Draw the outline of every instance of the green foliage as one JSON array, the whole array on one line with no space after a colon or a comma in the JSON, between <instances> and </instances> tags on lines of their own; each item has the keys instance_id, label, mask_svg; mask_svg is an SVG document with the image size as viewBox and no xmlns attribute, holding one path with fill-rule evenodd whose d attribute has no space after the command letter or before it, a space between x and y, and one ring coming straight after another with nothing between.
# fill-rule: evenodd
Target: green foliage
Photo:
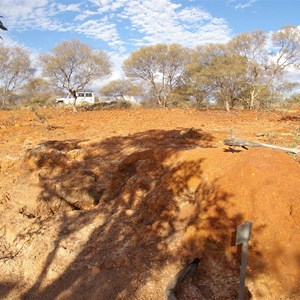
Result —
<instances>
[{"instance_id":1,"label":"green foliage","mask_svg":"<svg viewBox=\"0 0 300 300\"><path fill-rule=\"evenodd\" d=\"M168 99L174 88L175 88L181 84L185 75L185 67L190 58L189 50L177 44L168 45L164 44L158 44L151 46L143 47L131 54L129 58L125 61L123 66L126 76L134 80L137 80L147 84L152 93L153 97L157 102L159 106L164 107L168 106Z\"/></svg>"},{"instance_id":2,"label":"green foliage","mask_svg":"<svg viewBox=\"0 0 300 300\"><path fill-rule=\"evenodd\" d=\"M0 46L0 101L1 99L0 105L4 106L8 104L13 101L14 96L19 90L34 74L35 70L32 66L32 63L28 52L23 48L19 46L6 46L1 43Z\"/></svg>"},{"instance_id":3,"label":"green foliage","mask_svg":"<svg viewBox=\"0 0 300 300\"><path fill-rule=\"evenodd\" d=\"M80 108L83 110L93 111L93 110L112 109L129 109L137 107L139 107L139 105L125 100L115 100L117 101L105 102L99 102L91 105L83 106Z\"/></svg>"},{"instance_id":4,"label":"green foliage","mask_svg":"<svg viewBox=\"0 0 300 300\"><path fill-rule=\"evenodd\" d=\"M187 67L187 80L185 82L194 93L194 95L199 95L201 99L206 99L215 100L217 105L223 105L228 110L234 107L255 108L265 108L270 106L275 100L280 99L280 95L290 88L282 79L285 70L290 66L298 67L300 62L300 33L299 28L290 26L280 29L272 34L272 45L274 50L272 54L268 53L267 48L268 38L267 34L262 31L257 31L241 34L235 37L227 44L214 44L201 46L195 49L191 60Z\"/></svg>"},{"instance_id":5,"label":"green foliage","mask_svg":"<svg viewBox=\"0 0 300 300\"><path fill-rule=\"evenodd\" d=\"M282 86L284 71L290 66L298 67L300 60L300 30L296 27L290 26L286 26L277 31L273 32L271 38L273 52L271 54L266 50L269 42L268 35L260 30L248 33L243 33L233 38L229 43L232 50L242 56L247 62L247 70L245 78L247 85L247 93L243 93L242 100L246 108L265 107L271 103L270 99L274 99L275 90L277 95L285 90L288 86ZM263 96L267 93L273 93L272 98Z\"/></svg>"},{"instance_id":6,"label":"green foliage","mask_svg":"<svg viewBox=\"0 0 300 300\"><path fill-rule=\"evenodd\" d=\"M87 45L77 40L72 40L70 41L64 41L53 48L50 54L42 54L40 57L40 62L43 69L43 73L44 77L48 78L50 82L61 90L65 90L72 94L75 98L75 102L73 108L75 112L76 98L77 98L76 91L84 89L87 85L92 83L93 80L104 78L110 74L110 65L108 57L104 51L100 50L95 51Z\"/></svg>"},{"instance_id":7,"label":"green foliage","mask_svg":"<svg viewBox=\"0 0 300 300\"><path fill-rule=\"evenodd\" d=\"M106 85L104 86L100 89L100 93L105 96L112 97L113 97L117 100L119 97L130 96L136 96L141 94L143 90L142 84L138 84L133 82L129 80L113 80Z\"/></svg>"},{"instance_id":8,"label":"green foliage","mask_svg":"<svg viewBox=\"0 0 300 300\"><path fill-rule=\"evenodd\" d=\"M300 127L299 127L292 132L293 136L293 141L292 141L290 146L292 147L296 147L295 148L299 146L300 142Z\"/></svg>"},{"instance_id":9,"label":"green foliage","mask_svg":"<svg viewBox=\"0 0 300 300\"><path fill-rule=\"evenodd\" d=\"M243 90L245 83L245 76L247 69L247 64L245 59L241 56L232 52L230 48L226 45L216 44L214 45L210 45L198 47L194 52L191 62L187 67L188 69L188 75L192 86L192 90L197 91L197 98L199 102L205 101L205 99L212 99L219 103L223 103L226 109L228 110L236 105ZM198 86L201 86L200 90Z\"/></svg>"},{"instance_id":10,"label":"green foliage","mask_svg":"<svg viewBox=\"0 0 300 300\"><path fill-rule=\"evenodd\" d=\"M156 99L150 98L144 98L141 102L140 100L140 105L144 108L160 108L161 106L157 103Z\"/></svg>"},{"instance_id":11,"label":"green foliage","mask_svg":"<svg viewBox=\"0 0 300 300\"><path fill-rule=\"evenodd\" d=\"M21 94L19 102L23 105L31 107L51 107L54 105L55 101L55 96L57 92L56 90L52 88L50 84L45 79L41 78L34 78L30 80L29 80L26 85L23 86L21 90Z\"/></svg>"},{"instance_id":12,"label":"green foliage","mask_svg":"<svg viewBox=\"0 0 300 300\"><path fill-rule=\"evenodd\" d=\"M100 103L93 106L85 106L86 109L119 108L128 108L134 106L132 102L120 100L126 96L138 96L144 99L140 104L144 107L219 107L228 110L235 108L255 109L272 107L276 103L291 105L300 103L299 95L290 96L295 87L293 83L288 84L284 81L283 76L286 70L291 67L295 68L300 67L300 29L292 26L286 26L274 32L270 36L261 30L240 34L233 38L227 44L209 44L200 46L193 50L185 48L177 44L160 44L143 47L133 52L125 61L123 65L124 72L128 78L123 80L113 80L101 88L100 92L105 96L114 97L117 101L110 103ZM62 42L52 49L51 53L41 55L40 59L44 78L31 78L33 71L28 53L23 49L13 49L0 45L0 98L2 106L19 101L23 104L35 107L51 105L54 94L53 87L56 86L60 91L65 90L76 96L76 90L83 89L93 81L106 77L110 74L110 63L105 52L100 50L96 51L78 40ZM0 29L5 30L4 24L0 21ZM268 47L272 49L272 53L267 52Z\"/></svg>"},{"instance_id":13,"label":"green foliage","mask_svg":"<svg viewBox=\"0 0 300 300\"><path fill-rule=\"evenodd\" d=\"M290 105L300 105L300 93L296 93L292 95L287 99L287 103Z\"/></svg>"}]
</instances>

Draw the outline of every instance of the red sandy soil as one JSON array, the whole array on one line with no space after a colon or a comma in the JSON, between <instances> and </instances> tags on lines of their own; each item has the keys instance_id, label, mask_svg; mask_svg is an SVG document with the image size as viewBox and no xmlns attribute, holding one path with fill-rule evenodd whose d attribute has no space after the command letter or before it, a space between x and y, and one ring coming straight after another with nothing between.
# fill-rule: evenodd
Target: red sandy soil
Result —
<instances>
[{"instance_id":1,"label":"red sandy soil","mask_svg":"<svg viewBox=\"0 0 300 300\"><path fill-rule=\"evenodd\" d=\"M166 287L175 274L196 257L200 257L200 264L193 276L185 280L176 292L177 299L237 299L241 248L232 243L236 226L248 220L253 221L253 234L249 244L246 299L300 299L300 173L299 158L280 151L263 148L243 149L229 149L223 145L223 139L229 137L231 131L240 138L287 147L298 147L300 140L300 108L292 111L235 111L228 113L223 111L174 109L81 111L75 114L67 109L30 111L26 110L0 111L0 299L165 299Z\"/></svg>"}]
</instances>

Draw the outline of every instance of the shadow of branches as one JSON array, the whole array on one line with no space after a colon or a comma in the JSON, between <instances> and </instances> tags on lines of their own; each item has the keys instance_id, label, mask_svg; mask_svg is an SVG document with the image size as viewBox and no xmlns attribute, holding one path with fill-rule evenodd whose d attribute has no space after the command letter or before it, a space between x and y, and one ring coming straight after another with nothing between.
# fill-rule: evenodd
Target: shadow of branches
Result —
<instances>
[{"instance_id":1,"label":"shadow of branches","mask_svg":"<svg viewBox=\"0 0 300 300\"><path fill-rule=\"evenodd\" d=\"M8 281L7 282L3 281L0 281L0 294L2 298L2 299L6 299L5 298L10 292L12 290L17 286L17 283L13 283Z\"/></svg>"},{"instance_id":2,"label":"shadow of branches","mask_svg":"<svg viewBox=\"0 0 300 300\"><path fill-rule=\"evenodd\" d=\"M293 121L295 122L300 121L300 116L298 115L286 115L288 116L284 116L280 118L280 121Z\"/></svg>"},{"instance_id":3,"label":"shadow of branches","mask_svg":"<svg viewBox=\"0 0 300 300\"><path fill-rule=\"evenodd\" d=\"M195 255L200 252L201 260L198 271L195 276L182 286L178 293L181 300L190 298L184 294L188 291L200 299L238 299L238 294L240 267L240 253L235 251L232 247L236 248L233 238L235 239L235 230L237 226L245 221L244 216L239 213L231 215L228 212L234 204L230 199L232 195L222 191L218 184L218 180L209 183L203 179L195 191L195 199L196 203L195 208L189 219L189 225L186 229L186 233L183 239L182 247ZM252 295L246 286L245 299L251 299ZM262 271L261 267L258 272Z\"/></svg>"},{"instance_id":4,"label":"shadow of branches","mask_svg":"<svg viewBox=\"0 0 300 300\"><path fill-rule=\"evenodd\" d=\"M231 232L243 219L242 215L228 216L226 208L230 204L230 196L221 190L217 182L208 182L203 178L202 159L172 163L179 151L200 147L210 147L214 137L204 132L190 129L183 131L171 131L153 130L128 136L112 137L102 141L82 141L78 140L58 141L48 141L28 151L25 161L30 168L31 176L37 176L40 189L38 214L54 215L59 225L51 247L43 264L43 268L33 284L21 298L24 299L163 299L164 290L174 273L167 272L172 264L181 265L196 256L202 257L201 268L193 280L194 293L204 299L231 299L236 296L238 276L238 266L227 251ZM188 299L191 292L184 287L178 293L178 299ZM65 265L63 271L59 272L53 277L49 277L54 265ZM84 229L92 224L92 230L87 234ZM80 239L84 235L87 241L80 245ZM75 256L68 262L68 254ZM82 236L76 235L81 230Z\"/></svg>"},{"instance_id":5,"label":"shadow of branches","mask_svg":"<svg viewBox=\"0 0 300 300\"><path fill-rule=\"evenodd\" d=\"M39 198L44 205L39 207L41 211L50 210L53 214L60 210L71 209L90 209L99 203L99 199L103 196L108 189L112 178L116 172L120 173L122 167L128 172L130 172L129 167L130 162L135 156L131 156L119 166L122 160L134 152L136 156L142 156L146 154L149 149L156 149L156 153L161 156L162 161L175 151L197 147L211 147L211 143L214 139L211 135L200 130L190 129L185 130L173 130L169 131L157 130L153 130L128 136L123 136L112 137L102 141L82 141L78 140L56 141L50 141L43 143L28 151L25 159L32 173L38 170L39 183L41 190ZM146 149L145 153L141 152Z\"/></svg>"}]
</instances>

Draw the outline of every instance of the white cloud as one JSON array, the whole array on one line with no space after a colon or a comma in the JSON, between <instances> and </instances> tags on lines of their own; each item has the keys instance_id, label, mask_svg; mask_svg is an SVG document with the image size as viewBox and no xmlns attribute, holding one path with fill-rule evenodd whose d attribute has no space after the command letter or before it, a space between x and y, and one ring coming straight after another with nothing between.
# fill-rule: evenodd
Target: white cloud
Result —
<instances>
[{"instance_id":1,"label":"white cloud","mask_svg":"<svg viewBox=\"0 0 300 300\"><path fill-rule=\"evenodd\" d=\"M176 4L168 0L144 1L135 0L128 3L119 16L130 21L133 29L137 32L143 35L139 42L138 46L145 44L166 43L179 43L189 47L193 47L201 43L210 42L223 42L228 40L230 31L225 20L214 18L207 12L196 7L188 8L182 8L180 4Z\"/></svg>"},{"instance_id":2,"label":"white cloud","mask_svg":"<svg viewBox=\"0 0 300 300\"><path fill-rule=\"evenodd\" d=\"M95 15L99 15L99 13L94 11L88 10L83 10L85 11L81 11L80 14L79 14L75 17L75 21L83 21L90 17L94 16Z\"/></svg>"},{"instance_id":3,"label":"white cloud","mask_svg":"<svg viewBox=\"0 0 300 300\"><path fill-rule=\"evenodd\" d=\"M120 53L114 52L109 52L108 55L110 60L112 73L111 74L108 78L103 79L94 81L91 85L91 88L95 91L99 91L99 89L110 82L110 81L115 80L124 79L125 77L122 67L124 60L128 57L125 55L120 55Z\"/></svg>"},{"instance_id":4,"label":"white cloud","mask_svg":"<svg viewBox=\"0 0 300 300\"><path fill-rule=\"evenodd\" d=\"M80 12L80 8L81 4L69 4L71 5L58 4L57 7L59 12L70 11L76 12Z\"/></svg>"},{"instance_id":5,"label":"white cloud","mask_svg":"<svg viewBox=\"0 0 300 300\"><path fill-rule=\"evenodd\" d=\"M104 20L89 20L85 22L80 25L76 26L75 31L85 34L86 36L105 41L107 44L113 48L118 48L119 52L124 52L125 50L123 46L124 42L120 40L118 32L115 24L107 22L104 18Z\"/></svg>"},{"instance_id":6,"label":"white cloud","mask_svg":"<svg viewBox=\"0 0 300 300\"><path fill-rule=\"evenodd\" d=\"M62 24L59 20L54 18L57 14L68 11L79 11L79 4L75 4L65 5L60 3L56 3L51 0L38 0L40 1L32 0L1 0L1 9L5 12L5 16L7 21L7 25L10 30L18 30L16 31L31 29L56 31L67 31L70 24L68 21L67 24Z\"/></svg>"},{"instance_id":7,"label":"white cloud","mask_svg":"<svg viewBox=\"0 0 300 300\"><path fill-rule=\"evenodd\" d=\"M4 13L6 17L23 18L26 16L30 15L35 9L47 6L49 4L49 0L42 0L38 1L32 0L1 0L1 10L3 15Z\"/></svg>"},{"instance_id":8,"label":"white cloud","mask_svg":"<svg viewBox=\"0 0 300 300\"><path fill-rule=\"evenodd\" d=\"M207 12L194 7L192 8L185 8L179 11L177 15L177 18L182 21L185 22L190 23L194 23L206 21L210 21L212 18L212 16Z\"/></svg>"},{"instance_id":9,"label":"white cloud","mask_svg":"<svg viewBox=\"0 0 300 300\"><path fill-rule=\"evenodd\" d=\"M237 11L239 9L243 9L247 8L252 7L255 2L257 2L257 0L251 0L240 2L236 4L235 3L235 2L239 2L235 0L228 1L229 5L230 3L234 3L234 7Z\"/></svg>"},{"instance_id":10,"label":"white cloud","mask_svg":"<svg viewBox=\"0 0 300 300\"><path fill-rule=\"evenodd\" d=\"M186 7L170 0L93 0L86 2L82 1L75 3L63 0L59 1L49 0L2 0L1 5L7 16L7 26L12 30L25 30L29 29L49 31L70 32L76 32L91 38L103 41L109 47L114 51L126 53L126 46L130 46L131 49L138 46L159 43L179 43L185 46L191 47L208 42L226 42L230 35L230 30L225 19L215 18L208 12L194 5Z\"/></svg>"},{"instance_id":11,"label":"white cloud","mask_svg":"<svg viewBox=\"0 0 300 300\"><path fill-rule=\"evenodd\" d=\"M292 82L298 82L300 85L299 77L300 79L300 69L295 69L294 67L290 67L289 69L288 67L287 73L285 75L285 79Z\"/></svg>"},{"instance_id":12,"label":"white cloud","mask_svg":"<svg viewBox=\"0 0 300 300\"><path fill-rule=\"evenodd\" d=\"M137 47L159 43L178 43L188 47L194 47L200 44L227 42L230 38L230 29L227 22L224 18L217 18L199 6L199 1L193 0L179 2L172 0L91 0L87 1L63 0L0 0L1 9L0 14L4 15L3 23L8 27L9 31L1 33L6 42L14 43L9 38L11 32L30 29L36 30L78 33L103 43L108 46L110 56L113 63L113 76L109 79L118 79L123 77L121 66L126 54ZM227 0L226 4L240 10L252 7L259 0ZM292 70L288 78L297 78L299 71Z\"/></svg>"}]
</instances>

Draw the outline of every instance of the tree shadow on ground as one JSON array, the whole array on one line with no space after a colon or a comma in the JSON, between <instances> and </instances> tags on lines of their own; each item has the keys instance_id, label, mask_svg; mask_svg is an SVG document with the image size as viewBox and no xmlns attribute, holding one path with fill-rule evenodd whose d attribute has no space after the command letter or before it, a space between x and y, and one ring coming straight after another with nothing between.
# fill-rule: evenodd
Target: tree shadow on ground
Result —
<instances>
[{"instance_id":1,"label":"tree shadow on ground","mask_svg":"<svg viewBox=\"0 0 300 300\"><path fill-rule=\"evenodd\" d=\"M296 279L296 283L297 281L299 284L300 280L300 254L298 255L297 255L296 259L296 263L298 267L298 274ZM293 289L292 294L295 295L300 295L300 286L298 283L298 286Z\"/></svg>"},{"instance_id":2,"label":"tree shadow on ground","mask_svg":"<svg viewBox=\"0 0 300 300\"><path fill-rule=\"evenodd\" d=\"M191 294L195 295L195 299L237 299L239 286L240 264L241 256L231 249L234 244L230 239L235 233L236 227L245 221L242 214L228 215L228 208L234 204L230 200L231 195L223 191L219 186L217 180L209 184L205 181L201 181L195 193L196 205L194 212L190 219L190 226L186 229L187 234L183 242L183 247L190 250L195 255L200 251L201 258L197 273L182 286L178 293L178 299L190 299L184 295L189 289ZM245 299L251 299L252 295L246 286Z\"/></svg>"},{"instance_id":3,"label":"tree shadow on ground","mask_svg":"<svg viewBox=\"0 0 300 300\"><path fill-rule=\"evenodd\" d=\"M197 256L201 257L202 265L194 280L198 281L198 292L207 299L232 299L220 298L216 286L221 286L226 296L236 296L238 276L238 266L231 257L227 249L231 233L243 219L242 215L229 216L225 208L230 204L230 196L221 190L216 182L209 183L203 178L202 159L180 162L174 166L169 160L181 151L197 147L210 147L214 138L205 132L189 131L170 131L154 130L124 137L114 137L101 141L49 141L27 152L26 160L32 174L37 174L41 191L38 199L42 205L39 209L39 214L58 215L59 229L51 251L47 256L42 271L30 289L23 295L22 299L142 299L143 293L158 295L163 295L168 279L161 273L172 263L183 263ZM58 263L61 246L72 249L75 245L63 243L71 236L94 222L94 227L86 242L77 253L75 257L66 267L64 271L51 280L47 276L52 266ZM230 277L230 281L216 279L221 273ZM177 296L182 299L190 292L182 290ZM79 214L66 214L68 210L76 210ZM201 283L203 274L208 280ZM97 221L98 215L102 216L101 221Z\"/></svg>"},{"instance_id":4,"label":"tree shadow on ground","mask_svg":"<svg viewBox=\"0 0 300 300\"><path fill-rule=\"evenodd\" d=\"M211 135L200 130L190 129L185 130L173 130L169 131L155 130L139 133L129 136L118 136L109 138L103 141L83 141L77 140L55 141L50 141L43 143L28 151L25 159L30 168L31 173L38 170L39 183L42 188L38 199L45 205L39 209L50 210L53 214L68 207L72 210L77 209L91 209L96 205L109 187L112 177L122 176L131 170L127 170L131 161L123 161L127 156L129 160L137 159L140 156L152 155L150 151L155 150L161 162L173 153L180 150L198 147L211 147L213 139ZM147 157L141 159L147 161ZM121 167L125 170L120 172ZM129 154L136 154L129 157ZM123 166L118 166L121 162Z\"/></svg>"},{"instance_id":5,"label":"tree shadow on ground","mask_svg":"<svg viewBox=\"0 0 300 300\"><path fill-rule=\"evenodd\" d=\"M298 115L286 115L288 116L284 116L280 118L280 121L300 121L300 116Z\"/></svg>"},{"instance_id":6,"label":"tree shadow on ground","mask_svg":"<svg viewBox=\"0 0 300 300\"><path fill-rule=\"evenodd\" d=\"M0 295L2 299L5 299L8 294L17 286L17 283L16 282L14 283L7 281L8 282L2 281L0 281Z\"/></svg>"}]
</instances>

